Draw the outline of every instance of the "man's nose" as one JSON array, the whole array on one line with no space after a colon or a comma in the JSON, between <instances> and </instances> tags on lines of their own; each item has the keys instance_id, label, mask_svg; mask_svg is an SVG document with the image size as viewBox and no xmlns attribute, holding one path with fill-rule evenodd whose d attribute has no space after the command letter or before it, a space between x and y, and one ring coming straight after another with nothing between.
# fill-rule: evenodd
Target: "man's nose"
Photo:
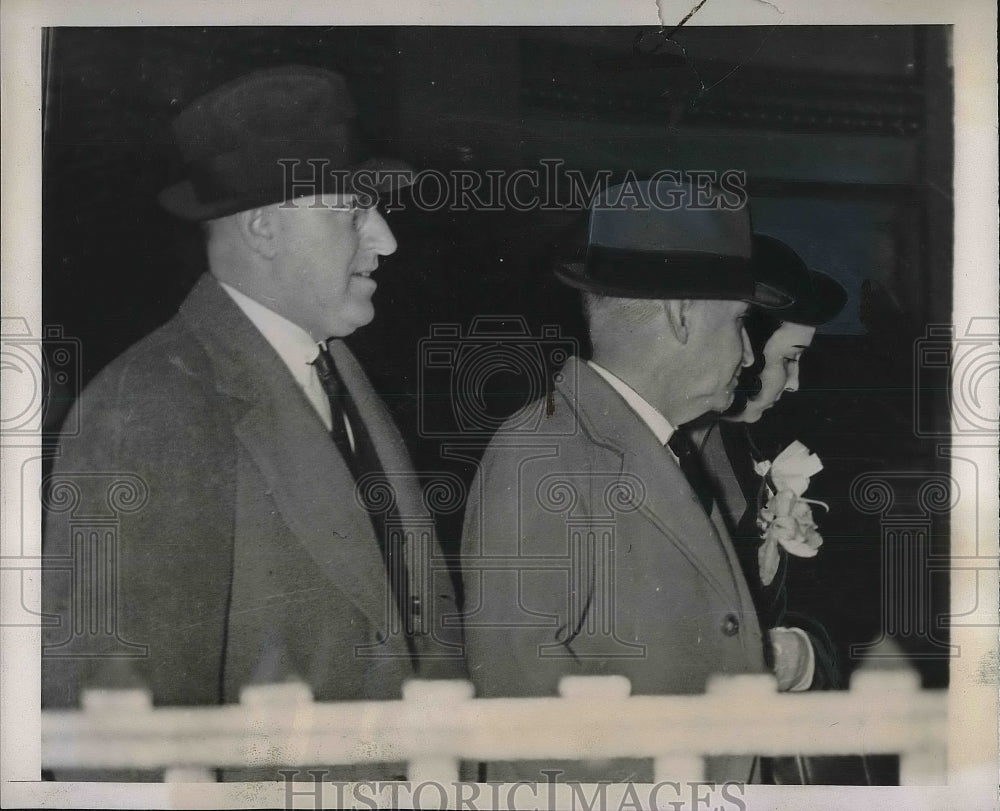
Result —
<instances>
[{"instance_id":1,"label":"man's nose","mask_svg":"<svg viewBox=\"0 0 1000 811\"><path fill-rule=\"evenodd\" d=\"M743 351L741 366L744 367L750 367L754 362L755 358L748 334L744 326L741 330L742 349Z\"/></svg>"},{"instance_id":2,"label":"man's nose","mask_svg":"<svg viewBox=\"0 0 1000 811\"><path fill-rule=\"evenodd\" d=\"M398 244L387 222L380 212L372 210L365 223L364 232L366 246L378 255L385 256L393 254L397 250Z\"/></svg>"}]
</instances>

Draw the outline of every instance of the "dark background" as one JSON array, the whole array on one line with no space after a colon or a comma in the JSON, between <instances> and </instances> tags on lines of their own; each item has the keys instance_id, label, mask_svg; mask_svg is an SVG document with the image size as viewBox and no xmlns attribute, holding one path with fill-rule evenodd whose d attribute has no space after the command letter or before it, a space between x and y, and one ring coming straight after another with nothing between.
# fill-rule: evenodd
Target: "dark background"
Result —
<instances>
[{"instance_id":1,"label":"dark background","mask_svg":"<svg viewBox=\"0 0 1000 811\"><path fill-rule=\"evenodd\" d=\"M169 318L206 265L199 230L168 217L155 203L156 193L181 175L170 137L170 121L188 102L221 82L263 66L298 63L342 70L350 81L370 143L378 153L405 158L417 168L517 169L554 157L589 175L600 169L648 175L661 168L747 171L755 228L788 240L810 264L838 277L851 293L846 311L817 338L802 367L802 392L781 402L757 428L758 440L772 452L797 437L819 454L826 466L808 492L832 507L819 521L826 543L815 560L792 559L790 599L828 624L850 670L849 646L878 638L884 619L883 516L862 513L848 495L860 474L886 471L916 474L897 494L896 509L921 517L916 490L931 472L948 470L937 451L947 430L947 369L915 371L915 350L931 325L951 323L952 91L946 28L934 27L790 27L680 28L668 42L656 28L52 28L44 33L43 316L78 348L67 377L52 374L45 423L50 442L80 387L122 350ZM551 263L578 250L584 216L578 211L420 212L411 205L389 216L401 248L380 270L376 321L350 340L399 422L421 472L450 471L469 481L473 466L442 457L447 438L427 432L453 423L455 404L468 401L462 363L421 376L432 325L457 325L465 348L496 345L484 331L528 330L522 346L546 346L542 327L557 326L559 339L587 350L577 296L551 279ZM946 629L936 627L948 604L945 572L933 577L920 565L903 571L928 631L904 627L897 637L931 687L947 684ZM487 429L536 394L544 382L514 365L483 376L484 406L477 416ZM947 516L928 519L930 554L948 555ZM438 516L446 550L458 548L460 510ZM475 316L492 316L479 324L478 342L467 339Z\"/></svg>"}]
</instances>

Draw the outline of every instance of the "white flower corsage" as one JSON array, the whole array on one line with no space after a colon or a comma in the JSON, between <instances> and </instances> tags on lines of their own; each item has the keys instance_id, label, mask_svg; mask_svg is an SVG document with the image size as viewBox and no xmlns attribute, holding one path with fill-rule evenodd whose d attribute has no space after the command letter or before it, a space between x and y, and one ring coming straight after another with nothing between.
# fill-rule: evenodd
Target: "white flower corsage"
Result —
<instances>
[{"instance_id":1,"label":"white flower corsage","mask_svg":"<svg viewBox=\"0 0 1000 811\"><path fill-rule=\"evenodd\" d=\"M794 441L771 462L765 460L754 464L755 472L762 477L760 501L767 495L767 501L758 512L757 523L763 542L758 551L758 558L761 580L764 585L770 585L777 571L780 559L779 544L790 554L802 557L814 557L823 541L812 515L811 503L829 509L825 503L804 498L803 494L808 487L811 476L824 469L820 459L799 441Z\"/></svg>"}]
</instances>

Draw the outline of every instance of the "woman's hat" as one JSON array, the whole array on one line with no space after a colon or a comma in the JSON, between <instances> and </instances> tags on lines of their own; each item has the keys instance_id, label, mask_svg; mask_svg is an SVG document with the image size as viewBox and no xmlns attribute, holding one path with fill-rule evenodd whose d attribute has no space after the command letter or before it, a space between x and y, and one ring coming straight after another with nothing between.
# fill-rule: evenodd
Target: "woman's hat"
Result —
<instances>
[{"instance_id":1,"label":"woman's hat","mask_svg":"<svg viewBox=\"0 0 1000 811\"><path fill-rule=\"evenodd\" d=\"M794 303L775 314L783 321L812 326L817 326L833 319L846 306L847 294L843 286L827 274L809 269L803 259L788 245L779 239L761 234L754 234L752 260L754 276L773 287L786 292L794 298Z\"/></svg>"},{"instance_id":2,"label":"woman's hat","mask_svg":"<svg viewBox=\"0 0 1000 811\"><path fill-rule=\"evenodd\" d=\"M343 76L321 68L289 66L258 71L229 82L192 102L173 122L173 134L187 170L187 179L163 190L158 199L166 210L181 218L198 221L213 219L259 206L315 194L373 193L409 184L412 170L402 161L367 158L357 131L356 109Z\"/></svg>"}]
</instances>

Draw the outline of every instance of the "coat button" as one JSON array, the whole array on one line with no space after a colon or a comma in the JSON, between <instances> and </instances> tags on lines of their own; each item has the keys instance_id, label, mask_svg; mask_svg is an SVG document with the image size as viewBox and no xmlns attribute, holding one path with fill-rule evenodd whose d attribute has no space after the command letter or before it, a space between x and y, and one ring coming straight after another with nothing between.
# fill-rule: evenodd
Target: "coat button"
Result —
<instances>
[{"instance_id":1,"label":"coat button","mask_svg":"<svg viewBox=\"0 0 1000 811\"><path fill-rule=\"evenodd\" d=\"M734 614L730 613L725 616L721 628L724 635L732 637L736 635L739 631L740 625L739 618Z\"/></svg>"}]
</instances>

